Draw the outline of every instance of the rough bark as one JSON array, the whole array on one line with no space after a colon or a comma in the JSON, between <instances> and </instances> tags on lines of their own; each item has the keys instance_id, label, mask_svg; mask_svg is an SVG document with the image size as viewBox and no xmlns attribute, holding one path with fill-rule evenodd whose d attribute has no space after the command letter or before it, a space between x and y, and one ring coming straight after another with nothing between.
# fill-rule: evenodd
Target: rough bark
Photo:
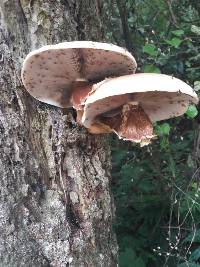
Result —
<instances>
[{"instance_id":1,"label":"rough bark","mask_svg":"<svg viewBox=\"0 0 200 267\"><path fill-rule=\"evenodd\" d=\"M101 7L97 0L0 0L0 88L1 92L0 105L0 266L32 266L73 266L81 267L116 266L117 244L112 230L113 210L112 200L109 188L110 178L110 155L108 145L103 137L90 135L83 129L77 126L73 118L73 112L46 105L35 100L26 93L21 83L20 72L22 61L28 52L43 45L73 40L91 40L100 41L104 39L101 18Z\"/></svg>"}]
</instances>

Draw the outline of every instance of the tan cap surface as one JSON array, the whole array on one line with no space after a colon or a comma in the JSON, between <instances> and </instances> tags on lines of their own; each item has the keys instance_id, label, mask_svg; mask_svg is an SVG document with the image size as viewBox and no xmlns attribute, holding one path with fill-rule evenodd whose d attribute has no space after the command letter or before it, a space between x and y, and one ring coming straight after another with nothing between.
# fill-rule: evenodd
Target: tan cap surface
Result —
<instances>
[{"instance_id":1,"label":"tan cap surface","mask_svg":"<svg viewBox=\"0 0 200 267\"><path fill-rule=\"evenodd\" d=\"M140 104L141 106L152 122L158 121L182 115L187 109L190 102L198 103L198 98L195 92L189 85L174 77L162 74L148 73L143 74L138 74L126 75L122 77L107 79L99 83L94 85L94 93L88 97L85 103L84 113L82 119L82 123L85 127L89 128L95 117L110 110L114 109L126 103L133 102L136 104Z\"/></svg>"},{"instance_id":2,"label":"tan cap surface","mask_svg":"<svg viewBox=\"0 0 200 267\"><path fill-rule=\"evenodd\" d=\"M70 91L73 84L80 81L98 82L108 77L114 77L134 73L136 68L136 62L134 58L127 50L112 44L94 42L90 41L75 41L73 42L66 42L54 45L48 45L29 53L24 61L22 69L22 80L25 87L30 94L37 99L46 103L61 107L68 107L72 105L69 103Z\"/></svg>"}]
</instances>

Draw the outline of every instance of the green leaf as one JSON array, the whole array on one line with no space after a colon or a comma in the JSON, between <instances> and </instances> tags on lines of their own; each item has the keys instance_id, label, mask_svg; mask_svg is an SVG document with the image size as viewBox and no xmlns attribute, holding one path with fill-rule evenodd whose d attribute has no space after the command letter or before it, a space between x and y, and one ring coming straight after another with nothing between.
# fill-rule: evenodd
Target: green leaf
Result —
<instances>
[{"instance_id":1,"label":"green leaf","mask_svg":"<svg viewBox=\"0 0 200 267\"><path fill-rule=\"evenodd\" d=\"M157 135L161 136L165 135L169 135L170 129L170 125L168 123L164 123L160 125L157 125L155 130L156 130Z\"/></svg>"},{"instance_id":2,"label":"green leaf","mask_svg":"<svg viewBox=\"0 0 200 267\"><path fill-rule=\"evenodd\" d=\"M194 84L194 89L195 91L199 91L200 89L200 81L195 81Z\"/></svg>"},{"instance_id":3,"label":"green leaf","mask_svg":"<svg viewBox=\"0 0 200 267\"><path fill-rule=\"evenodd\" d=\"M198 184L195 182L194 181L191 185L194 190L197 190L198 188Z\"/></svg>"},{"instance_id":4,"label":"green leaf","mask_svg":"<svg viewBox=\"0 0 200 267\"><path fill-rule=\"evenodd\" d=\"M132 26L134 22L135 24L136 18L133 16L132 16L128 18L128 21Z\"/></svg>"},{"instance_id":5,"label":"green leaf","mask_svg":"<svg viewBox=\"0 0 200 267\"><path fill-rule=\"evenodd\" d=\"M187 117L189 118L193 118L197 116L198 115L198 111L195 105L190 105L187 110L186 113Z\"/></svg>"},{"instance_id":6,"label":"green leaf","mask_svg":"<svg viewBox=\"0 0 200 267\"><path fill-rule=\"evenodd\" d=\"M188 155L187 163L188 167L192 167L191 168L193 167L194 169L195 165L194 162L192 158L191 154Z\"/></svg>"},{"instance_id":7,"label":"green leaf","mask_svg":"<svg viewBox=\"0 0 200 267\"><path fill-rule=\"evenodd\" d=\"M167 43L172 46L176 48L178 48L182 42L182 40L180 38L174 37L170 40L166 40Z\"/></svg>"},{"instance_id":8,"label":"green leaf","mask_svg":"<svg viewBox=\"0 0 200 267\"><path fill-rule=\"evenodd\" d=\"M146 73L161 73L160 69L157 67L153 65L145 65L143 71Z\"/></svg>"},{"instance_id":9,"label":"green leaf","mask_svg":"<svg viewBox=\"0 0 200 267\"><path fill-rule=\"evenodd\" d=\"M170 125L168 123L164 123L160 126L161 128L162 134L165 135L169 135L170 129Z\"/></svg>"},{"instance_id":10,"label":"green leaf","mask_svg":"<svg viewBox=\"0 0 200 267\"><path fill-rule=\"evenodd\" d=\"M184 243L193 241L193 243L200 243L200 230L197 230L195 234L195 235L194 237L194 233L192 233L185 238L183 242Z\"/></svg>"},{"instance_id":11,"label":"green leaf","mask_svg":"<svg viewBox=\"0 0 200 267\"><path fill-rule=\"evenodd\" d=\"M200 27L196 26L197 25L192 25L191 27L191 31L197 35L200 35Z\"/></svg>"},{"instance_id":12,"label":"green leaf","mask_svg":"<svg viewBox=\"0 0 200 267\"><path fill-rule=\"evenodd\" d=\"M137 30L142 33L146 32L145 31L144 27L138 27Z\"/></svg>"},{"instance_id":13,"label":"green leaf","mask_svg":"<svg viewBox=\"0 0 200 267\"><path fill-rule=\"evenodd\" d=\"M182 30L174 30L176 31L172 31L172 34L179 37L183 35L184 33L184 31Z\"/></svg>"},{"instance_id":14,"label":"green leaf","mask_svg":"<svg viewBox=\"0 0 200 267\"><path fill-rule=\"evenodd\" d=\"M195 261L199 260L200 256L200 247L198 247L198 248L194 250L190 256L189 260L191 261Z\"/></svg>"},{"instance_id":15,"label":"green leaf","mask_svg":"<svg viewBox=\"0 0 200 267\"><path fill-rule=\"evenodd\" d=\"M143 52L148 54L149 55L153 57L158 55L158 51L156 50L156 46L153 44L145 44L145 46L143 46Z\"/></svg>"}]
</instances>

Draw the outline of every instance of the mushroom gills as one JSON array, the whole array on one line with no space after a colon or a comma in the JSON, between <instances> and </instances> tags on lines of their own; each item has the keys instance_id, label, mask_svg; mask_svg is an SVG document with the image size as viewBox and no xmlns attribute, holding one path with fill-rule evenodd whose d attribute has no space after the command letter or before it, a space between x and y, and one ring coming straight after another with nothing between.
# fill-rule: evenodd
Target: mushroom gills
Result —
<instances>
[{"instance_id":1,"label":"mushroom gills","mask_svg":"<svg viewBox=\"0 0 200 267\"><path fill-rule=\"evenodd\" d=\"M91 130L94 128L100 127L102 130L107 129L107 132L114 132L121 138L125 140L129 140L133 142L140 143L141 146L149 144L151 139L156 137L155 136L153 131L153 127L151 121L141 106L135 102L130 102L125 104L119 108L109 112L107 112L97 117L91 126L89 131L95 133Z\"/></svg>"},{"instance_id":2,"label":"mushroom gills","mask_svg":"<svg viewBox=\"0 0 200 267\"><path fill-rule=\"evenodd\" d=\"M115 116L120 114L122 109L123 105L122 105L118 107L109 111L105 112L102 114L101 115L101 116L105 117L109 117L107 118Z\"/></svg>"}]
</instances>

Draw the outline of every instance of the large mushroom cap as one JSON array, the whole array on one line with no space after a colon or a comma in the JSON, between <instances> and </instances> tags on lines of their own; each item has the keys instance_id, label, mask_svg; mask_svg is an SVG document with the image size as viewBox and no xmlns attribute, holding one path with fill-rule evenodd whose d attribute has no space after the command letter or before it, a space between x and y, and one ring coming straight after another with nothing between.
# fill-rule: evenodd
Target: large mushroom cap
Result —
<instances>
[{"instance_id":1,"label":"large mushroom cap","mask_svg":"<svg viewBox=\"0 0 200 267\"><path fill-rule=\"evenodd\" d=\"M190 102L198 103L198 98L195 92L189 85L174 77L162 74L148 73L143 74L135 74L122 76L122 77L107 79L99 83L94 85L94 92L87 99L85 103L84 112L82 119L82 123L85 127L89 128L96 117L102 114L105 116L107 112L125 104L126 103L131 103L135 105L140 105L152 122L158 121L182 115L187 109Z\"/></svg>"},{"instance_id":2,"label":"large mushroom cap","mask_svg":"<svg viewBox=\"0 0 200 267\"><path fill-rule=\"evenodd\" d=\"M41 101L60 107L67 107L71 106L69 99L71 89L75 86L77 82L83 81L87 82L98 82L108 77L119 76L134 73L136 68L136 62L133 56L126 50L120 47L111 44L88 41L76 41L72 42L66 42L54 45L48 45L41 48L28 54L23 64L22 73L22 80L25 87L32 96Z\"/></svg>"}]
</instances>

